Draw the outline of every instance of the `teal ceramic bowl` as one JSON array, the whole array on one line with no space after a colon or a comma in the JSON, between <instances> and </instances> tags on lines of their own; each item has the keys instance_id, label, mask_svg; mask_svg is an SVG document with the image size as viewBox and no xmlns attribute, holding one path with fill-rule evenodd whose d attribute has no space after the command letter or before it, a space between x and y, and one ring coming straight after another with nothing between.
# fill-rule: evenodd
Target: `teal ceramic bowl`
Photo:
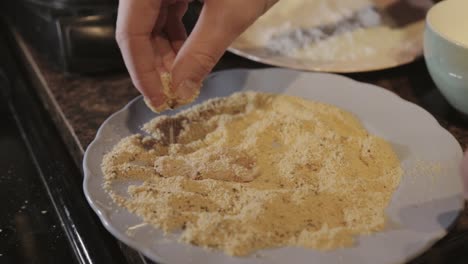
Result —
<instances>
[{"instance_id":1,"label":"teal ceramic bowl","mask_svg":"<svg viewBox=\"0 0 468 264\"><path fill-rule=\"evenodd\" d=\"M424 39L424 55L428 69L432 78L441 92L452 106L464 114L468 114L468 0L445 0L437 4L430 9L426 18L426 25Z\"/></svg>"}]
</instances>

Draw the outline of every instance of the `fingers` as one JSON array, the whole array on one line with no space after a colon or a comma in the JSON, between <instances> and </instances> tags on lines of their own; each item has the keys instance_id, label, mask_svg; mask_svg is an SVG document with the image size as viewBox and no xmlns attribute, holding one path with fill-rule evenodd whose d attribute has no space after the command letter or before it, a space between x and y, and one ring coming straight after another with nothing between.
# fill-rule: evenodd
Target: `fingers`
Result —
<instances>
[{"instance_id":1,"label":"fingers","mask_svg":"<svg viewBox=\"0 0 468 264\"><path fill-rule=\"evenodd\" d=\"M153 40L153 44L155 56L155 66L157 70L160 74L169 72L174 62L175 57L175 53L165 33L161 33L154 36Z\"/></svg>"},{"instance_id":2,"label":"fingers","mask_svg":"<svg viewBox=\"0 0 468 264\"><path fill-rule=\"evenodd\" d=\"M185 41L187 37L187 33L186 32L185 27L182 21L183 16L186 12L188 7L188 2L182 1L183 2L178 2L170 6L168 11L169 15L166 28L166 32L168 37L171 41L172 49L177 53L180 49Z\"/></svg>"},{"instance_id":3,"label":"fingers","mask_svg":"<svg viewBox=\"0 0 468 264\"><path fill-rule=\"evenodd\" d=\"M170 72L177 52L184 42L187 36L184 26L182 22L182 18L188 7L188 2L184 1L174 2L175 3L166 2L166 5L161 5L160 14L153 33L153 48L155 56L155 66L158 72L161 74Z\"/></svg>"},{"instance_id":4,"label":"fingers","mask_svg":"<svg viewBox=\"0 0 468 264\"><path fill-rule=\"evenodd\" d=\"M173 65L172 72L172 79L175 92L177 96L185 100L196 94L204 77L208 74L222 55L229 44L234 37L234 33L228 33L223 26L229 21L222 21L220 16L212 11L205 5L202 11L195 27L188 38L185 43L179 51Z\"/></svg>"},{"instance_id":5,"label":"fingers","mask_svg":"<svg viewBox=\"0 0 468 264\"><path fill-rule=\"evenodd\" d=\"M172 70L172 81L176 95L180 98L187 100L191 98L198 93L202 81L212 69L228 47L235 39L263 13L266 7L265 1L241 1L237 0L225 1L211 0L213 1L206 1L196 25L192 32L176 56ZM274 1L267 1L269 6Z\"/></svg>"},{"instance_id":6,"label":"fingers","mask_svg":"<svg viewBox=\"0 0 468 264\"><path fill-rule=\"evenodd\" d=\"M116 39L120 49L126 66L134 84L139 91L150 101L153 106L157 107L165 102L165 97L162 91L162 87L158 72L155 67L154 60L155 55L151 41L151 36L158 17L161 4L161 0L120 0L119 4L116 34Z\"/></svg>"},{"instance_id":7,"label":"fingers","mask_svg":"<svg viewBox=\"0 0 468 264\"><path fill-rule=\"evenodd\" d=\"M170 72L170 70L175 58L175 52L174 52L167 36L165 28L166 28L168 21L172 14L169 14L169 9L167 5L163 5L160 10L160 13L155 27L153 31L153 49L155 56L155 66L160 75L164 73Z\"/></svg>"},{"instance_id":8,"label":"fingers","mask_svg":"<svg viewBox=\"0 0 468 264\"><path fill-rule=\"evenodd\" d=\"M151 103L156 108L165 103L167 98L164 94L160 78L160 74L171 71L173 88L177 96L184 101L190 101L198 92L202 81L211 70L227 48L251 23L277 0L251 1L244 0L206 1L199 20L188 40L181 18L188 8L188 0L120 0L118 15L116 37L126 65L135 86Z\"/></svg>"}]
</instances>

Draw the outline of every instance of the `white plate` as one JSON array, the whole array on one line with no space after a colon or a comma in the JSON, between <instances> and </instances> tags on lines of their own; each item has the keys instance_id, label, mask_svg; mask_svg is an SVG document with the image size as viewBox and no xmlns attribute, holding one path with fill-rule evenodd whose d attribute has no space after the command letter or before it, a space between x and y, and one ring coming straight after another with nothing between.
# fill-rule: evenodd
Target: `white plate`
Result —
<instances>
[{"instance_id":1,"label":"white plate","mask_svg":"<svg viewBox=\"0 0 468 264\"><path fill-rule=\"evenodd\" d=\"M136 229L128 233L128 227L140 224L141 220L136 216L117 206L102 189L103 177L100 166L104 154L123 137L140 132L140 127L156 115L146 108L141 97L136 98L125 107L106 120L99 130L95 139L89 146L85 154L83 164L85 176L84 181L84 191L91 206L97 213L105 227L116 237L125 243L141 252L153 260L164 263L338 263L354 263L358 264L371 263L401 263L426 249L438 239L446 234L446 230L455 219L462 207L461 185L458 175L458 164L462 157L461 147L450 133L443 129L431 115L421 108L404 100L392 93L379 87L354 81L338 75L318 73L310 73L281 69L265 69L263 70L231 70L212 74L206 81L199 99L194 103L199 103L209 98L229 95L238 90L251 90L287 94L329 103L350 111L359 117L371 132L391 142L402 162L404 173L401 184L395 194L387 210L388 217L392 224L384 231L371 236L360 236L355 247L326 252L300 248L283 248L259 251L259 256L241 258L229 257L218 251L209 252L194 246L179 243L173 239L164 238L161 232L147 225Z\"/></svg>"},{"instance_id":2,"label":"white plate","mask_svg":"<svg viewBox=\"0 0 468 264\"><path fill-rule=\"evenodd\" d=\"M267 64L301 70L328 72L339 72L343 73L372 71L390 68L409 63L422 55L423 51L422 41L423 37L425 14L433 4L431 0L351 0L290 0L288 1L281 1L259 19L234 41L228 50L233 53L251 60ZM337 26L353 13L365 9L371 5L378 8L382 21L381 25L384 29L373 26L348 32L349 34L338 33L331 37L325 38L316 42L312 41L314 48L309 50L307 54L295 55L287 53L279 53L271 49L271 45L276 45L280 42L289 46L289 52L295 49L289 44L298 42L293 40L285 41L271 41L269 36L287 32L292 32L296 29L318 29L324 26ZM353 34L359 31L357 35Z\"/></svg>"}]
</instances>

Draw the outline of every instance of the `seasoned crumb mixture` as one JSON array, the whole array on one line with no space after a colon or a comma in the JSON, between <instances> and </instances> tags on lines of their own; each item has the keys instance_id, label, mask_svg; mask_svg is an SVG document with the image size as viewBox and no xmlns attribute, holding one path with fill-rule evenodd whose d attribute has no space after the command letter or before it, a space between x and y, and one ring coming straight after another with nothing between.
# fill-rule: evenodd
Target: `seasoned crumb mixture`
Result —
<instances>
[{"instance_id":1,"label":"seasoned crumb mixture","mask_svg":"<svg viewBox=\"0 0 468 264\"><path fill-rule=\"evenodd\" d=\"M146 222L166 232L182 231L180 239L191 244L221 250L230 255L243 256L260 249L288 246L295 246L325 250L352 246L355 235L372 233L383 229L385 224L385 210L403 174L397 156L386 141L368 133L355 116L336 107L289 96L250 92L243 92L224 98L213 99L172 117L158 116L143 127L150 136L133 135L123 139L104 158L102 166L105 176L104 188L118 204L139 216ZM117 192L115 186L124 182L130 185L124 194Z\"/></svg>"},{"instance_id":2,"label":"seasoned crumb mixture","mask_svg":"<svg viewBox=\"0 0 468 264\"><path fill-rule=\"evenodd\" d=\"M161 73L159 77L161 81L162 87L162 91L165 97L165 102L161 105L157 107L154 107L149 99L145 97L144 101L147 107L155 113L159 113L165 111L169 109L174 109L183 105L188 104L192 102L198 97L200 89L196 90L192 97L186 99L178 98L172 90L172 75L166 72L167 73ZM201 84L198 85L201 87Z\"/></svg>"}]
</instances>

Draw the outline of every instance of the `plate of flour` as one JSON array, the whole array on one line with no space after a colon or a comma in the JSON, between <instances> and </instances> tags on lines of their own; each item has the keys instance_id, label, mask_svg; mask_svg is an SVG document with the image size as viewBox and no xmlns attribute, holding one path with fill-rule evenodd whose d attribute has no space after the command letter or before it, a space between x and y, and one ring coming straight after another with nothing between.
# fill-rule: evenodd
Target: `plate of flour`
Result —
<instances>
[{"instance_id":1,"label":"plate of flour","mask_svg":"<svg viewBox=\"0 0 468 264\"><path fill-rule=\"evenodd\" d=\"M252 60L272 65L304 70L330 72L363 72L390 68L411 62L422 55L423 48L422 42L425 14L432 4L430 0L415 1L407 0L359 0L355 1L339 0L292 0L288 1L280 1L269 10L252 25L230 46L229 51Z\"/></svg>"},{"instance_id":2,"label":"plate of flour","mask_svg":"<svg viewBox=\"0 0 468 264\"><path fill-rule=\"evenodd\" d=\"M192 104L172 112L155 114L146 107L142 98L138 97L105 121L87 150L83 162L85 176L83 186L86 197L108 231L117 238L158 263L305 263L402 263L420 254L445 235L463 206L461 183L458 174L458 165L462 157L461 147L452 135L440 126L432 116L421 108L382 88L358 82L333 74L301 72L283 69L232 70L211 74L205 82L199 98Z\"/></svg>"}]
</instances>

